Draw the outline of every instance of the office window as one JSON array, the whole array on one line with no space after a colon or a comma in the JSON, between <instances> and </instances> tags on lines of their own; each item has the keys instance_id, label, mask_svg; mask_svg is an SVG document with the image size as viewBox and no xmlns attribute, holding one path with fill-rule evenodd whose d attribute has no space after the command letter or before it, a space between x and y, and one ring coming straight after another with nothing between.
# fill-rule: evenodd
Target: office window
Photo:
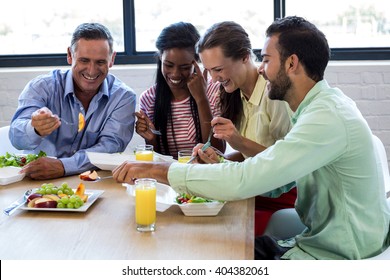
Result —
<instances>
[{"instance_id":1,"label":"office window","mask_svg":"<svg viewBox=\"0 0 390 280\"><path fill-rule=\"evenodd\" d=\"M63 1L41 0L13 0L2 6L0 10L0 55L27 55L64 53L69 45L72 33L79 24L85 22L99 22L107 26L111 31L116 44L115 49L119 51L124 51L123 20L123 4L122 0L111 0L107 2L92 0L69 0Z\"/></svg>"},{"instance_id":2,"label":"office window","mask_svg":"<svg viewBox=\"0 0 390 280\"><path fill-rule=\"evenodd\" d=\"M154 63L155 40L163 28L172 23L179 21L193 22L201 34L215 22L230 20L235 21L243 26L248 33L257 55L263 46L265 30L274 18L289 15L303 16L317 25L326 35L332 48L333 60L390 60L390 9L387 9L387 0L339 0L317 1L295 0L241 0L237 1L211 0L184 1L180 0L114 0L107 2L91 0L12 0L0 10L0 67L66 65L66 48L70 42L71 34L79 23L93 21L102 23L110 29L113 35L117 53L116 64Z\"/></svg>"},{"instance_id":3,"label":"office window","mask_svg":"<svg viewBox=\"0 0 390 280\"><path fill-rule=\"evenodd\" d=\"M306 18L318 26L325 34L329 42L330 48L373 48L390 47L390 10L388 7L388 0L334 0L309 2L305 0L286 0L286 15L298 15Z\"/></svg>"},{"instance_id":4,"label":"office window","mask_svg":"<svg viewBox=\"0 0 390 280\"><path fill-rule=\"evenodd\" d=\"M273 21L273 0L262 1L244 0L237 1L215 0L198 0L194 2L179 0L148 1L142 0L135 0L135 23L136 51L141 52L155 50L155 41L162 29L172 23L180 21L191 22L198 30L201 34L214 23L222 21L235 21L244 27L250 37L253 48L259 49L263 46L265 30L268 25Z\"/></svg>"}]
</instances>

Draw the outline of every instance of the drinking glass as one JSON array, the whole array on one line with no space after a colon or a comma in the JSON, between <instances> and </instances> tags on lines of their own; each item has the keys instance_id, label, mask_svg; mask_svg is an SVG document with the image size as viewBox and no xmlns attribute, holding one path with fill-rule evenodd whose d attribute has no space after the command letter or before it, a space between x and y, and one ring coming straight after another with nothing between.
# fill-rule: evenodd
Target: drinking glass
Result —
<instances>
[{"instance_id":1,"label":"drinking glass","mask_svg":"<svg viewBox=\"0 0 390 280\"><path fill-rule=\"evenodd\" d=\"M136 225L136 229L141 232L148 232L155 231L156 215L156 180L149 178L144 178L135 180L135 207Z\"/></svg>"},{"instance_id":2,"label":"drinking glass","mask_svg":"<svg viewBox=\"0 0 390 280\"><path fill-rule=\"evenodd\" d=\"M153 145L147 145L141 144L143 145L137 145L135 153L135 157L137 161L153 161Z\"/></svg>"},{"instance_id":3,"label":"drinking glass","mask_svg":"<svg viewBox=\"0 0 390 280\"><path fill-rule=\"evenodd\" d=\"M178 151L178 162L181 163L187 163L191 158L192 154L192 150L188 149L184 150L182 150Z\"/></svg>"}]
</instances>

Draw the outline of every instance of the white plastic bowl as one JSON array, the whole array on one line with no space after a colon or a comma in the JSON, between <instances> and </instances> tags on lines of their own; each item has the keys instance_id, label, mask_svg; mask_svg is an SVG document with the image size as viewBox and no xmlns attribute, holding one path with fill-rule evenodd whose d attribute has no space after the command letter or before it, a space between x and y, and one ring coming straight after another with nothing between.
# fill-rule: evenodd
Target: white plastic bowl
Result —
<instances>
[{"instance_id":1,"label":"white plastic bowl","mask_svg":"<svg viewBox=\"0 0 390 280\"><path fill-rule=\"evenodd\" d=\"M173 205L178 205L181 210L185 216L216 216L224 206L225 202L221 202L217 201L202 203L190 203L178 204L176 201L176 197L179 195L169 186L161 183L157 183L156 186L157 193L156 196L156 210L160 212L164 212ZM131 204L135 205L135 186L126 183L122 185L127 188L127 192L131 198Z\"/></svg>"}]
</instances>

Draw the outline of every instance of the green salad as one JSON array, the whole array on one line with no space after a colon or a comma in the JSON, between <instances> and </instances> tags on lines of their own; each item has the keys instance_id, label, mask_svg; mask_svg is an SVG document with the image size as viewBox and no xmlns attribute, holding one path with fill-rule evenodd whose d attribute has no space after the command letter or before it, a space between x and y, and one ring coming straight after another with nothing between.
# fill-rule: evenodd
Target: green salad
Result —
<instances>
[{"instance_id":1,"label":"green salad","mask_svg":"<svg viewBox=\"0 0 390 280\"><path fill-rule=\"evenodd\" d=\"M183 194L179 194L176 198L176 202L179 204L192 203L202 203L213 202L217 200L212 200L196 196L193 196L186 193L181 193ZM222 202L224 201L220 201L218 202Z\"/></svg>"},{"instance_id":2,"label":"green salad","mask_svg":"<svg viewBox=\"0 0 390 280\"><path fill-rule=\"evenodd\" d=\"M21 167L41 157L45 157L46 153L40 150L39 154L31 154L19 155L6 152L5 156L0 156L0 168L4 167L9 166Z\"/></svg>"}]
</instances>

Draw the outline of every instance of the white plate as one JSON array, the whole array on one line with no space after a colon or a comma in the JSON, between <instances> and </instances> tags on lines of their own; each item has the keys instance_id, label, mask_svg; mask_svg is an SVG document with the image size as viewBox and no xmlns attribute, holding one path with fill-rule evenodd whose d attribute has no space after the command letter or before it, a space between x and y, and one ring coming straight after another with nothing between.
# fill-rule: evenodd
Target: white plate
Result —
<instances>
[{"instance_id":1,"label":"white plate","mask_svg":"<svg viewBox=\"0 0 390 280\"><path fill-rule=\"evenodd\" d=\"M102 170L109 170L111 171L116 167L126 161L135 161L135 156L134 154L126 153L104 153L90 152L86 151L87 155L91 163ZM165 162L175 161L172 157L161 155L157 153L154 153L154 161Z\"/></svg>"},{"instance_id":2,"label":"white plate","mask_svg":"<svg viewBox=\"0 0 390 280\"><path fill-rule=\"evenodd\" d=\"M25 177L25 174L19 174L19 171L22 169L19 167L8 166L6 167L0 168L0 185L5 185L20 181Z\"/></svg>"},{"instance_id":3,"label":"white plate","mask_svg":"<svg viewBox=\"0 0 390 280\"><path fill-rule=\"evenodd\" d=\"M176 201L176 197L179 195L169 186L161 183L157 183L156 186L157 193L156 196L156 211L163 212L168 209L173 205L179 206L185 216L216 216L224 206L225 202L214 201L210 202L202 203L192 203L178 204ZM122 185L127 188L127 192L131 198L131 204L134 205L135 203L135 186L126 183Z\"/></svg>"},{"instance_id":4,"label":"white plate","mask_svg":"<svg viewBox=\"0 0 390 280\"><path fill-rule=\"evenodd\" d=\"M27 207L27 203L23 206L19 208L20 210L39 211L46 211L67 212L86 212L88 209L97 199L99 197L104 193L104 190L86 190L84 193L88 195L88 199L86 203L81 207L77 209L59 208L33 208Z\"/></svg>"},{"instance_id":5,"label":"white plate","mask_svg":"<svg viewBox=\"0 0 390 280\"><path fill-rule=\"evenodd\" d=\"M169 186L164 184L158 183L156 185L156 210L160 212L164 212L166 210L174 204L175 204L175 199L177 195L175 191ZM134 205L135 203L135 185L125 184L122 185L126 187L127 187L127 193L130 195L131 199L131 204Z\"/></svg>"}]
</instances>

